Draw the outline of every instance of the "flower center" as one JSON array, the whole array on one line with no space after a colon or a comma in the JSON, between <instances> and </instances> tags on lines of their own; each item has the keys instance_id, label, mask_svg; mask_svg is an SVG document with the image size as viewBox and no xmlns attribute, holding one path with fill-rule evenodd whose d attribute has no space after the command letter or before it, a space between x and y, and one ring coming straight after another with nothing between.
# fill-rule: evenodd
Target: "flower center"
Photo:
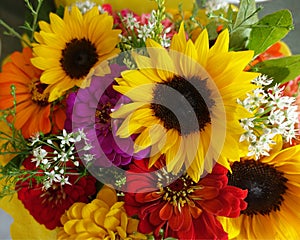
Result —
<instances>
[{"instance_id":1,"label":"flower center","mask_svg":"<svg viewBox=\"0 0 300 240\"><path fill-rule=\"evenodd\" d=\"M162 195L164 200L169 202L173 205L177 207L183 207L185 203L190 202L189 198L189 194L191 194L196 189L202 188L199 186L186 174L179 177L166 172L162 177L162 175L158 175L158 183L157 185L160 190L160 192Z\"/></svg>"},{"instance_id":2,"label":"flower center","mask_svg":"<svg viewBox=\"0 0 300 240\"><path fill-rule=\"evenodd\" d=\"M182 135L187 135L193 132L202 131L206 125L211 122L210 114L211 108L215 103L210 97L211 92L207 87L207 80L202 80L197 77L192 77L191 79L187 80L179 76L175 76L172 80L163 83L157 84L154 90L153 102L151 105L156 117L162 120L166 129L175 129ZM175 90L180 93L180 97L174 96L174 91L171 90Z\"/></svg>"},{"instance_id":3,"label":"flower center","mask_svg":"<svg viewBox=\"0 0 300 240\"><path fill-rule=\"evenodd\" d=\"M68 76L73 79L79 79L86 76L94 65L98 60L97 50L94 44L87 39L83 38L84 39L74 39L67 43L65 48L62 51L62 57L60 61L62 67Z\"/></svg>"},{"instance_id":4,"label":"flower center","mask_svg":"<svg viewBox=\"0 0 300 240\"><path fill-rule=\"evenodd\" d=\"M111 108L112 106L110 102L109 102L104 105L98 105L98 108L97 108L95 113L96 123L100 123L105 124L110 120Z\"/></svg>"},{"instance_id":5,"label":"flower center","mask_svg":"<svg viewBox=\"0 0 300 240\"><path fill-rule=\"evenodd\" d=\"M29 86L29 91L30 91L32 95L31 96L32 101L41 106L45 106L49 104L48 100L49 96L49 94L48 93L44 93L44 91L48 85L47 84L43 84L38 81L33 81Z\"/></svg>"},{"instance_id":6,"label":"flower center","mask_svg":"<svg viewBox=\"0 0 300 240\"><path fill-rule=\"evenodd\" d=\"M66 193L65 193L63 188L58 184L53 184L51 188L50 188L41 195L42 198L44 198L43 201L43 203L46 203L48 200L49 204L50 202L56 205L60 204L61 206L64 201L65 201L67 197Z\"/></svg>"},{"instance_id":7,"label":"flower center","mask_svg":"<svg viewBox=\"0 0 300 240\"><path fill-rule=\"evenodd\" d=\"M245 200L248 204L247 209L246 209L240 213L251 216L259 214L263 215L271 213L269 212L280 210L281 203L285 200L283 197L287 189L286 184L287 180L284 176L282 172L278 171L274 166L263 163L259 161L251 160L246 161L236 162L232 165L232 174L228 172L229 185L237 186L242 189L248 189L248 194Z\"/></svg>"}]
</instances>

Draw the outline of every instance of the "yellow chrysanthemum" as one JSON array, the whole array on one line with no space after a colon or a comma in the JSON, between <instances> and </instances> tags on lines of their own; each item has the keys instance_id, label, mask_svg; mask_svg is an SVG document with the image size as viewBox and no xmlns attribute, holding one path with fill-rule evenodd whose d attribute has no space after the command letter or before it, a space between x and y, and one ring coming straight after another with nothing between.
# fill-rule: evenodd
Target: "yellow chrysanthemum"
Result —
<instances>
[{"instance_id":1,"label":"yellow chrysanthemum","mask_svg":"<svg viewBox=\"0 0 300 240\"><path fill-rule=\"evenodd\" d=\"M239 159L238 143L239 137L243 130L238 121L249 114L236 103L237 98L243 98L246 92L254 88L249 82L259 74L243 71L245 66L250 62L253 56L253 51L228 52L229 42L229 34L227 29L220 34L213 47L209 48L209 39L206 29L201 33L194 43L190 40L186 40L184 28L182 23L178 34L174 35L169 51L165 49L157 43L151 40L147 40L147 49L150 57L134 55L139 70L130 70L123 72L121 78L116 79L119 85L113 86L116 90L130 98L134 102L124 105L111 115L115 118L126 118L116 133L122 137L127 137L134 133L140 133L135 142L135 151L151 147L150 165L154 164L161 154L165 154L167 169L176 173L185 165L188 175L197 183L201 175L205 171L210 172L215 161L229 168L226 158Z\"/></svg>"},{"instance_id":2,"label":"yellow chrysanthemum","mask_svg":"<svg viewBox=\"0 0 300 240\"><path fill-rule=\"evenodd\" d=\"M113 30L113 18L106 13L100 14L96 6L83 15L75 5L70 11L66 7L63 19L54 13L50 13L50 24L44 21L39 22L40 32L35 32L35 38L38 43L34 45L33 49L35 56L32 60L33 65L44 71L40 79L41 82L50 85L46 90L50 92L49 101L53 101L60 97L68 90L75 86L80 87L88 86L89 82L89 78L95 71L94 67L99 63L111 57L120 51L115 47L119 41L119 36L120 30ZM96 68L97 74L107 73L107 69Z\"/></svg>"},{"instance_id":3,"label":"yellow chrysanthemum","mask_svg":"<svg viewBox=\"0 0 300 240\"><path fill-rule=\"evenodd\" d=\"M229 176L229 184L248 190L248 197L244 200L248 203L248 207L241 214L239 218L220 218L225 231L229 233L229 239L300 239L299 229L300 223L300 144L292 147L281 150L281 148L275 147L270 154L270 156L264 157L256 161L249 159L243 159L239 162L234 162L232 166L232 172Z\"/></svg>"},{"instance_id":4,"label":"yellow chrysanthemum","mask_svg":"<svg viewBox=\"0 0 300 240\"><path fill-rule=\"evenodd\" d=\"M106 240L125 239L147 239L147 237L142 234L137 232L138 220L128 217L123 206L125 202L118 202L116 192L115 190L107 186L103 186L103 187L92 202L87 204L78 202L72 205L61 218L63 226L58 233L58 239L102 239Z\"/></svg>"}]
</instances>

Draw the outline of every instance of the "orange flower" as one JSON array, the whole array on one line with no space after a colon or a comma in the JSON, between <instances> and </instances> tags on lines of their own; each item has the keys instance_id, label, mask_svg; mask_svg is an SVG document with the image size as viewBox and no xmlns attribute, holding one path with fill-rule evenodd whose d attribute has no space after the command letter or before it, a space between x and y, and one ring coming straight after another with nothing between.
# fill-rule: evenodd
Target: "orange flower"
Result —
<instances>
[{"instance_id":1,"label":"orange flower","mask_svg":"<svg viewBox=\"0 0 300 240\"><path fill-rule=\"evenodd\" d=\"M23 52L14 52L10 57L11 61L6 63L3 67L3 71L0 74L0 109L11 109L14 105L14 96L11 94L12 84L15 88L16 112L15 114L14 125L17 130L21 129L24 137L28 138L38 132L49 133L52 128L51 117L55 120L54 125L57 129L62 127L65 119L65 112L57 105L51 105L48 101L49 95L43 92L47 85L41 83L39 79L42 72L31 64L30 60L32 57L32 49L28 47L23 49ZM14 116L9 116L7 121L13 121Z\"/></svg>"},{"instance_id":2,"label":"orange flower","mask_svg":"<svg viewBox=\"0 0 300 240\"><path fill-rule=\"evenodd\" d=\"M260 62L267 60L289 56L291 55L291 52L289 48L284 42L280 41L278 41L267 49L267 50L259 55L251 62L251 66L253 66ZM247 70L251 67L247 67L246 70Z\"/></svg>"}]
</instances>

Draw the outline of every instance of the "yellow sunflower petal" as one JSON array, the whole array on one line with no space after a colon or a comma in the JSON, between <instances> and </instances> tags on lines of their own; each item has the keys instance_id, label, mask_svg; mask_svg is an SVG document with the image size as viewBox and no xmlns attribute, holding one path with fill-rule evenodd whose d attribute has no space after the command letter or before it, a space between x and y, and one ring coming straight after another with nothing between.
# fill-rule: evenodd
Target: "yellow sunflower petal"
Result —
<instances>
[{"instance_id":1,"label":"yellow sunflower petal","mask_svg":"<svg viewBox=\"0 0 300 240\"><path fill-rule=\"evenodd\" d=\"M146 43L148 52L151 58L155 64L155 68L158 74L162 80L167 81L168 79L172 79L174 75L175 66L174 66L172 58L169 55L166 49L162 47L162 46L151 39L147 39Z\"/></svg>"},{"instance_id":2,"label":"yellow sunflower petal","mask_svg":"<svg viewBox=\"0 0 300 240\"><path fill-rule=\"evenodd\" d=\"M135 87L126 86L122 86L114 85L113 88L117 91L128 97L133 101L143 102L147 103L151 103L153 98L153 95L152 95L155 84L151 83L152 84L146 83L148 84L139 85Z\"/></svg>"},{"instance_id":3,"label":"yellow sunflower petal","mask_svg":"<svg viewBox=\"0 0 300 240\"><path fill-rule=\"evenodd\" d=\"M198 62L204 67L206 67L207 63L208 56L209 50L209 41L207 29L204 29L200 34L196 40L195 43L195 47L198 54Z\"/></svg>"},{"instance_id":4,"label":"yellow sunflower petal","mask_svg":"<svg viewBox=\"0 0 300 240\"><path fill-rule=\"evenodd\" d=\"M209 57L220 54L220 53L224 53L228 52L229 46L229 33L228 29L224 29L219 35L214 45L210 48L209 53Z\"/></svg>"},{"instance_id":5,"label":"yellow sunflower petal","mask_svg":"<svg viewBox=\"0 0 300 240\"><path fill-rule=\"evenodd\" d=\"M159 124L157 124L149 128L147 128L136 138L134 148L135 152L139 152L139 151L144 149L158 142L162 137L165 133L165 129Z\"/></svg>"},{"instance_id":6,"label":"yellow sunflower petal","mask_svg":"<svg viewBox=\"0 0 300 240\"><path fill-rule=\"evenodd\" d=\"M176 34L172 37L170 49L178 52L182 52L182 49L185 49L186 43L186 36L184 28L184 22L182 21L179 29L178 34Z\"/></svg>"}]
</instances>

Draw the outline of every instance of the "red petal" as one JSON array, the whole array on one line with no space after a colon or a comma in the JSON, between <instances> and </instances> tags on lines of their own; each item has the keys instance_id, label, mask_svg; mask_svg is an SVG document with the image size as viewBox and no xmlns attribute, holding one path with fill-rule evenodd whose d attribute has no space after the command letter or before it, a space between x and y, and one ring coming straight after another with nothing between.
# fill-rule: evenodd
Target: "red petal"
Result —
<instances>
[{"instance_id":1,"label":"red petal","mask_svg":"<svg viewBox=\"0 0 300 240\"><path fill-rule=\"evenodd\" d=\"M179 211L175 206L174 208L174 212L173 216L169 219L169 224L170 228L174 231L179 231L181 228L185 219L184 220L184 215L180 212Z\"/></svg>"},{"instance_id":2,"label":"red petal","mask_svg":"<svg viewBox=\"0 0 300 240\"><path fill-rule=\"evenodd\" d=\"M168 203L166 203L159 212L159 217L163 220L169 220L171 217L173 213L173 205L172 205Z\"/></svg>"}]
</instances>

